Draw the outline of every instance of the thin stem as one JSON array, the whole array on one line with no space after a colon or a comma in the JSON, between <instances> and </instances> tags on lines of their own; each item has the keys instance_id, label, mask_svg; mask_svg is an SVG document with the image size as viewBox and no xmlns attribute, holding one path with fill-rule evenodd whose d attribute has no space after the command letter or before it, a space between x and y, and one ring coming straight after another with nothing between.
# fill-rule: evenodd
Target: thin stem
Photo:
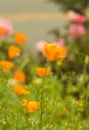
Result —
<instances>
[{"instance_id":1,"label":"thin stem","mask_svg":"<svg viewBox=\"0 0 89 130\"><path fill-rule=\"evenodd\" d=\"M29 61L28 57L27 59L25 59L21 65L20 64L19 70L23 70L25 68Z\"/></svg>"},{"instance_id":2,"label":"thin stem","mask_svg":"<svg viewBox=\"0 0 89 130\"><path fill-rule=\"evenodd\" d=\"M41 122L41 130L42 130L43 126L43 106L44 108L43 103L43 95L45 82L47 69L48 68L48 64L46 64L46 68L45 73L44 75L42 84L41 89L41 114L40 118Z\"/></svg>"},{"instance_id":3,"label":"thin stem","mask_svg":"<svg viewBox=\"0 0 89 130\"><path fill-rule=\"evenodd\" d=\"M88 85L87 86L84 85L86 84L86 75L87 75L87 70L86 70L87 69L87 64L84 64L84 70L83 70L83 85L82 88L83 88L83 99L85 101L85 114L87 116L87 107L88 107ZM86 87L86 88L85 88Z\"/></svg>"}]
</instances>

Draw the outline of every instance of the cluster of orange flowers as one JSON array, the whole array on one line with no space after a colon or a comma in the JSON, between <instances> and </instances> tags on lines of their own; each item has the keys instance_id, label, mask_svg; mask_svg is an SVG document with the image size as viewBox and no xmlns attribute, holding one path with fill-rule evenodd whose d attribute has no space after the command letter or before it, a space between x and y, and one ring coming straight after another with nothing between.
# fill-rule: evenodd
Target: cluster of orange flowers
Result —
<instances>
[{"instance_id":1,"label":"cluster of orange flowers","mask_svg":"<svg viewBox=\"0 0 89 130\"><path fill-rule=\"evenodd\" d=\"M26 82L26 76L24 72L20 70L16 70L15 72L14 70L13 78L15 82L12 82L10 83L12 87L14 92L19 95L25 94L29 94L30 92L24 88L22 84ZM21 54L21 50L18 46L17 48L17 45L10 45L8 48L8 56L10 60L10 61L6 60L4 60L0 61L0 66L3 72L5 72L5 73L9 71L14 67L14 63L12 61L11 63L11 59L15 58ZM31 113L35 111L39 108L40 104L39 102L33 101L28 101L25 99L23 99L23 105L27 110L27 111ZM16 44L20 45L24 43L25 43L26 39L27 41L27 36L24 34L20 32L21 33L15 33L13 36L16 43ZM0 34L3 34L4 32L3 28L0 28Z\"/></svg>"},{"instance_id":2,"label":"cluster of orange flowers","mask_svg":"<svg viewBox=\"0 0 89 130\"><path fill-rule=\"evenodd\" d=\"M27 111L31 113L34 112L39 108L40 104L39 102L35 101L28 101L27 99L23 99L23 108L24 106L27 110ZM12 84L14 92L19 95L25 94L29 94L30 92L27 90L21 85L17 83L18 84ZM15 71L14 75L14 79L18 81L19 82L25 83L24 82L26 81L26 77L24 73L25 72L19 71Z\"/></svg>"},{"instance_id":3,"label":"cluster of orange flowers","mask_svg":"<svg viewBox=\"0 0 89 130\"><path fill-rule=\"evenodd\" d=\"M21 53L21 52L20 48L15 45L10 45L8 48L7 53L8 51L8 56L11 60L12 59L20 55ZM13 68L14 64L13 62L7 60L4 60L0 61L0 66L1 66L3 71L6 72ZM16 42L16 44L23 44L27 39L26 35L22 33L19 32L19 33L14 34L14 38ZM1 27L0 30L1 32Z\"/></svg>"},{"instance_id":4,"label":"cluster of orange flowers","mask_svg":"<svg viewBox=\"0 0 89 130\"><path fill-rule=\"evenodd\" d=\"M55 44L45 44L43 48L45 56L46 56L48 62L49 62L59 59L63 59L65 58L67 54L67 50L64 48L62 48L58 46ZM13 84L12 85L14 92L19 95L25 94L29 94L29 91L24 88L21 84L21 83L25 83L26 81L26 76L24 72L20 70L17 70L15 71L13 76L16 82ZM28 101L27 99L23 99L23 108L24 106L27 110L27 111L31 113L35 111L40 108L40 103L36 101ZM10 60L20 55L21 53L20 47L19 49L16 45L10 45L8 48L8 56L10 59ZM1 67L3 72L7 72L11 69L13 68L14 64L13 62L5 60L1 61L0 62L0 67ZM20 45L24 43L27 39L27 36L22 33L15 33L14 36L15 42ZM38 67L37 70L38 75L41 77L48 76L51 72L51 68L49 67L46 68L42 67ZM0 33L3 33L4 30L2 29L0 29Z\"/></svg>"},{"instance_id":5,"label":"cluster of orange flowers","mask_svg":"<svg viewBox=\"0 0 89 130\"><path fill-rule=\"evenodd\" d=\"M53 44L46 44L43 46L43 50L48 62L51 62L55 60L60 60L62 62L67 55L67 49L57 46L59 45ZM37 70L38 75L43 78L47 76L51 73L51 68L49 67L43 68L45 67L38 67ZM62 110L65 112L67 111L66 107ZM36 105L39 106L39 104ZM25 100L24 103L26 102ZM42 101L41 102L42 104ZM33 108L32 109L33 111ZM28 110L29 112L29 109Z\"/></svg>"},{"instance_id":6,"label":"cluster of orange flowers","mask_svg":"<svg viewBox=\"0 0 89 130\"><path fill-rule=\"evenodd\" d=\"M9 45L8 52L9 59L10 57L11 59L17 57L15 56L19 56L21 53L21 52L20 48L16 47L18 46L12 45L10 47ZM20 33L15 33L14 36L15 42L20 45L24 43L25 43L26 39L27 41L27 36L25 34L18 32Z\"/></svg>"},{"instance_id":7,"label":"cluster of orange flowers","mask_svg":"<svg viewBox=\"0 0 89 130\"><path fill-rule=\"evenodd\" d=\"M57 46L59 45L53 44L46 44L43 46L43 50L48 62L55 61L53 60L58 60L63 61L64 59L67 55L67 49ZM50 67L46 68L42 67L38 67L37 70L39 76L41 77L48 76L50 74L51 70L51 68Z\"/></svg>"}]
</instances>

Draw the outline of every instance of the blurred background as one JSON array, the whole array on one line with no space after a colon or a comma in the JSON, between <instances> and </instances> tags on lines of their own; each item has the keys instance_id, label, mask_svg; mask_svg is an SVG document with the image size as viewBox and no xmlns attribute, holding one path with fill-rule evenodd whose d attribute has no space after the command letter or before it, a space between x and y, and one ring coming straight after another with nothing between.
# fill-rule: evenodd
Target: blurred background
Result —
<instances>
[{"instance_id":1,"label":"blurred background","mask_svg":"<svg viewBox=\"0 0 89 130\"><path fill-rule=\"evenodd\" d=\"M36 42L41 40L50 41L48 42L53 42L54 40L53 35L51 35L50 30L58 29L62 31L63 26L65 25L67 21L66 16L61 13L60 9L58 10L57 6L56 6L52 3L51 3L47 0L0 0L0 17L7 19L11 21L13 25L13 28L14 32L18 32L19 31L25 33L28 37L29 38L27 44L28 51L29 49L33 49Z\"/></svg>"}]
</instances>

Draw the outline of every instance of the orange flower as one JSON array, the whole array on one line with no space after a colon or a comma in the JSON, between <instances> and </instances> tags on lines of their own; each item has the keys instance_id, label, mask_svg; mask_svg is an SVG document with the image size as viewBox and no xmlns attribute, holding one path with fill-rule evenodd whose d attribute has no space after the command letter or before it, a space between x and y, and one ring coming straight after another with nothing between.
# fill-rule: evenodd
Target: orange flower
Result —
<instances>
[{"instance_id":1,"label":"orange flower","mask_svg":"<svg viewBox=\"0 0 89 130\"><path fill-rule=\"evenodd\" d=\"M5 28L4 27L0 27L0 36L2 36L5 32Z\"/></svg>"},{"instance_id":2,"label":"orange flower","mask_svg":"<svg viewBox=\"0 0 89 130\"><path fill-rule=\"evenodd\" d=\"M19 48L13 45L12 45L10 46L9 46L8 50L8 54L9 58L15 58L15 57L20 55L21 51Z\"/></svg>"},{"instance_id":3,"label":"orange flower","mask_svg":"<svg viewBox=\"0 0 89 130\"><path fill-rule=\"evenodd\" d=\"M3 71L3 72L7 72L9 70L13 67L13 63L12 62L3 60L4 61L0 61L0 66L2 67Z\"/></svg>"},{"instance_id":4,"label":"orange flower","mask_svg":"<svg viewBox=\"0 0 89 130\"><path fill-rule=\"evenodd\" d=\"M58 58L62 58L66 57L67 53L67 50L64 48L57 46L59 45L53 44L45 44L43 48L44 51L48 61L52 61Z\"/></svg>"},{"instance_id":5,"label":"orange flower","mask_svg":"<svg viewBox=\"0 0 89 130\"><path fill-rule=\"evenodd\" d=\"M14 36L16 43L21 44L22 44L27 40L27 36L24 34L20 32L16 33L15 32Z\"/></svg>"},{"instance_id":6,"label":"orange flower","mask_svg":"<svg viewBox=\"0 0 89 130\"><path fill-rule=\"evenodd\" d=\"M14 92L19 95L26 94L28 94L30 92L28 91L21 86L22 85L14 84L16 85L12 85L14 89Z\"/></svg>"},{"instance_id":7,"label":"orange flower","mask_svg":"<svg viewBox=\"0 0 89 130\"><path fill-rule=\"evenodd\" d=\"M35 112L38 108L39 110L40 104L40 103L36 101L28 101L25 99L23 99L23 106L27 109L29 113Z\"/></svg>"},{"instance_id":8,"label":"orange flower","mask_svg":"<svg viewBox=\"0 0 89 130\"><path fill-rule=\"evenodd\" d=\"M18 70L14 72L14 79L20 82L25 82L26 81L26 77L24 72L19 70Z\"/></svg>"},{"instance_id":9,"label":"orange flower","mask_svg":"<svg viewBox=\"0 0 89 130\"><path fill-rule=\"evenodd\" d=\"M51 70L51 68L46 68L38 67L37 70L38 75L41 77L48 76L50 74Z\"/></svg>"}]
</instances>

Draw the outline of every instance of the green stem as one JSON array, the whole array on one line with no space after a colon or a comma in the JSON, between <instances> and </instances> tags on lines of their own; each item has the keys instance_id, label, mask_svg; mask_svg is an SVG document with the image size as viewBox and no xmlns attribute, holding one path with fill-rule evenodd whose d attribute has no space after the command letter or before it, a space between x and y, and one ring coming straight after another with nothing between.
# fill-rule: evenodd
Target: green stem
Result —
<instances>
[{"instance_id":1,"label":"green stem","mask_svg":"<svg viewBox=\"0 0 89 130\"><path fill-rule=\"evenodd\" d=\"M27 59L25 59L19 68L19 70L23 70L25 68L29 61L28 57Z\"/></svg>"},{"instance_id":2,"label":"green stem","mask_svg":"<svg viewBox=\"0 0 89 130\"><path fill-rule=\"evenodd\" d=\"M83 99L85 102L85 114L87 117L87 113L88 101L88 87L87 85L85 89L86 78L87 70L86 72L87 66L87 64L84 64L83 77L83 87L82 85L83 91Z\"/></svg>"},{"instance_id":3,"label":"green stem","mask_svg":"<svg viewBox=\"0 0 89 130\"><path fill-rule=\"evenodd\" d=\"M48 64L46 64L46 68L45 72L44 76L45 75L43 78L43 82L41 88L41 114L40 118L41 124L41 130L42 130L43 126L43 106L44 108L43 101L44 101L43 98L44 86L45 85L46 73L48 66Z\"/></svg>"}]
</instances>

